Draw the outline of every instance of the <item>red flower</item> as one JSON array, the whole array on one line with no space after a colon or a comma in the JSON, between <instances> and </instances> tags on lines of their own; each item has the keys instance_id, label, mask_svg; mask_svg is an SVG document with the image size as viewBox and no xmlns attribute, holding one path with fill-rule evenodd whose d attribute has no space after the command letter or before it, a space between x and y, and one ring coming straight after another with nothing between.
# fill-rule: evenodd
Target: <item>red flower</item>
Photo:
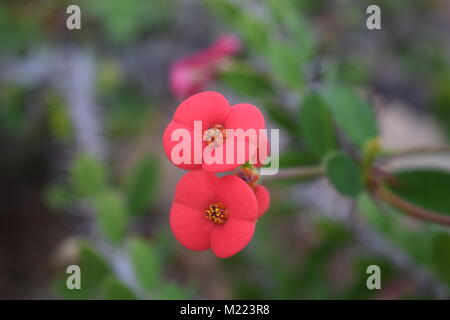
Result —
<instances>
[{"instance_id":1,"label":"red flower","mask_svg":"<svg viewBox=\"0 0 450 320\"><path fill-rule=\"evenodd\" d=\"M258 203L258 217L260 217L264 215L268 209L270 204L270 196L269 192L266 187L265 187L261 185L256 185L253 189L255 195Z\"/></svg>"},{"instance_id":2,"label":"red flower","mask_svg":"<svg viewBox=\"0 0 450 320\"><path fill-rule=\"evenodd\" d=\"M250 104L238 104L231 107L228 102L221 94L214 92L204 92L192 96L181 103L175 112L173 119L166 128L163 137L163 147L170 161L182 169L191 170L202 168L210 172L219 172L230 171L247 162L255 155L254 145L258 146L259 130L265 128L264 117L256 107ZM238 137L227 138L225 133L226 129L254 129L256 133L256 141L252 138L246 138L243 144L238 143ZM183 129L190 134L191 139L188 144L189 148L181 151L177 148L181 141L174 139L173 135L177 129ZM211 155L221 160L216 163L212 161L207 162L204 154L207 147ZM201 122L198 133L194 135L194 121ZM228 149L234 151L234 156L227 157L226 151L231 145L235 147ZM198 149L195 148L196 137L201 140ZM179 161L175 161L173 153L183 158ZM261 143L267 143L266 137L262 135ZM244 148L238 148L241 144Z\"/></svg>"},{"instance_id":3,"label":"red flower","mask_svg":"<svg viewBox=\"0 0 450 320\"><path fill-rule=\"evenodd\" d=\"M270 195L268 191L264 186L257 184L259 179L259 175L254 171L251 168L245 167L239 169L236 174L240 178L248 184L253 191L256 197L258 204L258 218L262 217L265 213L269 207L270 203Z\"/></svg>"},{"instance_id":4,"label":"red flower","mask_svg":"<svg viewBox=\"0 0 450 320\"><path fill-rule=\"evenodd\" d=\"M244 248L250 241L253 235L258 214L258 205L255 195L246 183L238 177L231 175L220 178L211 173L199 169L188 173L182 177L177 186L170 214L170 225L177 240L184 246L189 249L198 251L212 249L215 255L222 258L230 257Z\"/></svg>"},{"instance_id":5,"label":"red flower","mask_svg":"<svg viewBox=\"0 0 450 320\"><path fill-rule=\"evenodd\" d=\"M196 53L180 58L171 65L169 73L169 82L172 93L178 98L185 98L204 89L207 85L226 64L230 56L238 52L241 46L239 40L235 37L231 35L226 35L219 38L213 45L206 49Z\"/></svg>"}]
</instances>

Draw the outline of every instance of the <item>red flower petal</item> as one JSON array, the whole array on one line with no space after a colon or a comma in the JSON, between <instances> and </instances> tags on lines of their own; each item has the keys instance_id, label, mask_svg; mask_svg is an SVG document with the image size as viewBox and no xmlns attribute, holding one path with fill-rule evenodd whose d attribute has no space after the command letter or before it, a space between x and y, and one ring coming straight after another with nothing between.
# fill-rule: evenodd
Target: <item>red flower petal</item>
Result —
<instances>
[{"instance_id":1,"label":"red flower petal","mask_svg":"<svg viewBox=\"0 0 450 320\"><path fill-rule=\"evenodd\" d=\"M214 158L215 153L221 150L222 154L222 157L219 157L222 163L207 163L204 156L203 161L202 168L207 171L216 173L221 172L231 171L244 164L248 161L250 157L249 144L249 139L246 139L244 146L244 150L238 150L237 138L232 138L228 137L223 145L214 148L211 154ZM227 149L229 144L233 143L233 153L231 159L231 161L227 161ZM243 155L239 154L239 152L243 152Z\"/></svg>"},{"instance_id":2,"label":"red flower petal","mask_svg":"<svg viewBox=\"0 0 450 320\"><path fill-rule=\"evenodd\" d=\"M215 192L215 199L226 206L230 218L235 219L241 219L249 221L255 221L257 218L258 206L255 194L246 182L236 176L227 176L220 178L216 185Z\"/></svg>"},{"instance_id":3,"label":"red flower petal","mask_svg":"<svg viewBox=\"0 0 450 320\"><path fill-rule=\"evenodd\" d=\"M205 218L204 211L199 209L195 209L178 202L174 202L171 209L170 216L170 225L176 239L184 246L189 249L198 251L202 250L206 250L210 248L211 240L211 233L215 225Z\"/></svg>"},{"instance_id":4,"label":"red flower petal","mask_svg":"<svg viewBox=\"0 0 450 320\"><path fill-rule=\"evenodd\" d=\"M257 137L261 139L259 139L258 142L258 150L256 156L256 163L252 164L256 167L262 167L267 158L270 154L270 144L267 135L264 135L260 134L262 135ZM265 144L265 151L263 148ZM261 157L260 155L261 152Z\"/></svg>"},{"instance_id":5,"label":"red flower petal","mask_svg":"<svg viewBox=\"0 0 450 320\"><path fill-rule=\"evenodd\" d=\"M202 165L201 164L194 164L194 144L193 140L194 136L193 129L185 125L178 123L174 121L171 121L166 128L163 135L163 147L167 157L173 164L182 169L189 170L201 169ZM181 143L182 139L179 141L171 141L172 132L177 129L184 129L189 131L190 135L190 143L189 145L191 150L191 154L186 163L174 163L173 159L171 154L173 149L177 144ZM203 150L203 143L200 149Z\"/></svg>"},{"instance_id":6,"label":"red flower petal","mask_svg":"<svg viewBox=\"0 0 450 320\"><path fill-rule=\"evenodd\" d=\"M190 207L202 210L206 210L210 205L216 202L215 191L219 178L213 174L200 170L195 170L189 172L182 177L178 183L175 191L174 202L178 202Z\"/></svg>"},{"instance_id":7,"label":"red flower petal","mask_svg":"<svg viewBox=\"0 0 450 320\"><path fill-rule=\"evenodd\" d=\"M250 128L259 129L265 129L265 124L264 117L258 108L250 104L245 104L241 104L233 105L229 114L225 121L224 126L227 129L235 129L240 128L245 130Z\"/></svg>"},{"instance_id":8,"label":"red flower petal","mask_svg":"<svg viewBox=\"0 0 450 320\"><path fill-rule=\"evenodd\" d=\"M230 112L230 107L228 102L223 95L216 92L203 92L194 95L188 98L181 103L174 114L174 120L193 128L194 121L202 121L203 131L217 124L223 124L225 120Z\"/></svg>"},{"instance_id":9,"label":"red flower petal","mask_svg":"<svg viewBox=\"0 0 450 320\"><path fill-rule=\"evenodd\" d=\"M265 213L269 207L270 203L270 194L268 190L264 186L260 185L256 185L254 188L254 192L258 203L258 218L265 214Z\"/></svg>"},{"instance_id":10,"label":"red flower petal","mask_svg":"<svg viewBox=\"0 0 450 320\"><path fill-rule=\"evenodd\" d=\"M215 255L221 258L227 258L241 251L250 241L254 233L255 227L255 222L247 221L236 219L229 219L226 223L213 229L211 235L211 248Z\"/></svg>"}]
</instances>

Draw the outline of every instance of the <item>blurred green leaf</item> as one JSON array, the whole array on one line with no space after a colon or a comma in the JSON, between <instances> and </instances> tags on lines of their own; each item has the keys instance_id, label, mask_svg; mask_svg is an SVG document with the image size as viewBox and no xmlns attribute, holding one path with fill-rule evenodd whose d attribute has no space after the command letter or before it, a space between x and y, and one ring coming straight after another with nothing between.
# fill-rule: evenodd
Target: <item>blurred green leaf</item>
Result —
<instances>
[{"instance_id":1,"label":"blurred green leaf","mask_svg":"<svg viewBox=\"0 0 450 320\"><path fill-rule=\"evenodd\" d=\"M296 120L295 114L289 110L273 103L267 102L264 106L270 118L275 122L280 125L285 129L289 131L294 137L299 135L298 123Z\"/></svg>"},{"instance_id":2,"label":"blurred green leaf","mask_svg":"<svg viewBox=\"0 0 450 320\"><path fill-rule=\"evenodd\" d=\"M390 187L391 190L403 198L419 206L432 210L447 214L450 214L450 198L449 194L450 186L450 172L448 172L436 169L418 169L414 170L403 170L395 173L395 177L399 180L397 183L393 183Z\"/></svg>"},{"instance_id":3,"label":"blurred green leaf","mask_svg":"<svg viewBox=\"0 0 450 320\"><path fill-rule=\"evenodd\" d=\"M82 1L87 14L97 19L105 28L112 40L121 43L126 43L135 40L141 33L154 27L159 26L167 21L170 15L170 2L162 0L153 0L150 2L147 1L133 0L124 1L120 0L94 1Z\"/></svg>"},{"instance_id":4,"label":"blurred green leaf","mask_svg":"<svg viewBox=\"0 0 450 320\"><path fill-rule=\"evenodd\" d=\"M254 17L247 13L246 13L239 16L236 24L236 28L250 47L256 51L260 50L264 50L268 47L268 42L269 26L263 21Z\"/></svg>"},{"instance_id":5,"label":"blurred green leaf","mask_svg":"<svg viewBox=\"0 0 450 320\"><path fill-rule=\"evenodd\" d=\"M450 234L446 232L441 232L436 234L433 240L432 252L432 256L433 266L435 270L446 283L450 286Z\"/></svg>"},{"instance_id":6,"label":"blurred green leaf","mask_svg":"<svg viewBox=\"0 0 450 320\"><path fill-rule=\"evenodd\" d=\"M230 2L226 0L204 0L204 1L212 11L226 21L226 22L231 24L236 23L236 21L240 18L241 14L241 10L240 9L237 5Z\"/></svg>"},{"instance_id":7,"label":"blurred green leaf","mask_svg":"<svg viewBox=\"0 0 450 320\"><path fill-rule=\"evenodd\" d=\"M47 115L50 129L53 135L57 138L62 140L66 140L72 137L73 131L72 125L66 111L67 111L63 103L63 100L55 94L49 94L46 98L47 111Z\"/></svg>"},{"instance_id":8,"label":"blurred green leaf","mask_svg":"<svg viewBox=\"0 0 450 320\"><path fill-rule=\"evenodd\" d=\"M310 26L304 18L301 11L296 8L292 1L288 0L281 1L277 0L268 0L267 2L272 13L282 30L281 31L288 36L290 41L294 44L297 61L303 64L311 55L315 45L314 35ZM275 24L274 29L275 29L279 26Z\"/></svg>"},{"instance_id":9,"label":"blurred green leaf","mask_svg":"<svg viewBox=\"0 0 450 320\"><path fill-rule=\"evenodd\" d=\"M336 188L338 192L345 196L357 196L362 190L363 185L362 182L362 175L359 167L350 156L343 152L337 151L326 156L325 160L326 173L330 182Z\"/></svg>"},{"instance_id":10,"label":"blurred green leaf","mask_svg":"<svg viewBox=\"0 0 450 320\"><path fill-rule=\"evenodd\" d=\"M94 207L96 214L99 227L103 234L110 240L116 243L122 240L126 232L128 226L126 204L121 194L117 192L109 190L105 190L97 195L94 199Z\"/></svg>"},{"instance_id":11,"label":"blurred green leaf","mask_svg":"<svg viewBox=\"0 0 450 320\"><path fill-rule=\"evenodd\" d=\"M155 159L149 155L146 155L137 163L127 181L127 202L130 213L135 214L143 213L147 209L154 198L157 187L158 165Z\"/></svg>"},{"instance_id":12,"label":"blurred green leaf","mask_svg":"<svg viewBox=\"0 0 450 320\"><path fill-rule=\"evenodd\" d=\"M21 6L3 3L0 7L0 52L5 53L20 53L33 46L40 43L41 45L44 42L42 29L39 20L41 17L34 8L26 10L27 6Z\"/></svg>"},{"instance_id":13,"label":"blurred green leaf","mask_svg":"<svg viewBox=\"0 0 450 320\"><path fill-rule=\"evenodd\" d=\"M151 291L155 289L157 283L161 276L160 264L157 256L155 251L150 246L146 241L139 239L132 239L129 244L129 253L131 260L133 264L135 274L140 283L146 290Z\"/></svg>"},{"instance_id":14,"label":"blurred green leaf","mask_svg":"<svg viewBox=\"0 0 450 320\"><path fill-rule=\"evenodd\" d=\"M25 125L26 114L27 108L27 95L25 90L19 87L15 86L4 86L0 92L0 129L4 130L6 133L13 134L20 134Z\"/></svg>"},{"instance_id":15,"label":"blurred green leaf","mask_svg":"<svg viewBox=\"0 0 450 320\"><path fill-rule=\"evenodd\" d=\"M264 97L273 92L270 82L265 76L255 71L249 67L238 65L232 69L225 72L221 74L221 79L223 83L232 89L236 91L249 96L253 96Z\"/></svg>"},{"instance_id":16,"label":"blurred green leaf","mask_svg":"<svg viewBox=\"0 0 450 320\"><path fill-rule=\"evenodd\" d=\"M361 147L370 139L375 138L378 134L378 132L375 115L370 105L363 100L356 94L350 90L345 88L334 87L325 90L323 96L327 104L331 110L335 120L340 128L344 131L352 142Z\"/></svg>"},{"instance_id":17,"label":"blurred green leaf","mask_svg":"<svg viewBox=\"0 0 450 320\"><path fill-rule=\"evenodd\" d=\"M405 216L397 210L388 206L382 205L377 205L375 201L366 193L362 193L358 199L358 210L362 216L366 218L371 225L397 245L407 252L412 257L423 264L429 264L433 237L431 236L435 230L426 225L419 228L416 226L409 228L404 222Z\"/></svg>"},{"instance_id":18,"label":"blurred green leaf","mask_svg":"<svg viewBox=\"0 0 450 320\"><path fill-rule=\"evenodd\" d=\"M275 42L270 45L267 52L269 63L273 72L278 79L295 90L299 90L303 88L304 84L304 75L294 48L287 43Z\"/></svg>"},{"instance_id":19,"label":"blurred green leaf","mask_svg":"<svg viewBox=\"0 0 450 320\"><path fill-rule=\"evenodd\" d=\"M115 277L110 275L104 281L101 289L103 298L109 300L136 300L137 298L131 290L124 284Z\"/></svg>"},{"instance_id":20,"label":"blurred green leaf","mask_svg":"<svg viewBox=\"0 0 450 320\"><path fill-rule=\"evenodd\" d=\"M301 135L304 140L306 146L311 153L320 159L322 157L326 154L335 149L337 145L331 115L329 110L322 99L319 94L315 92L310 92L304 98L300 110L300 129Z\"/></svg>"},{"instance_id":21,"label":"blurred green leaf","mask_svg":"<svg viewBox=\"0 0 450 320\"><path fill-rule=\"evenodd\" d=\"M61 297L67 299L89 299L96 298L100 291L103 280L106 275L110 274L111 271L106 261L86 242L81 242L79 250L79 260L78 264L81 271L81 290L74 289L70 291L67 287L66 282L70 274L62 273L56 280L54 287L56 294Z\"/></svg>"},{"instance_id":22,"label":"blurred green leaf","mask_svg":"<svg viewBox=\"0 0 450 320\"><path fill-rule=\"evenodd\" d=\"M107 115L105 113L105 124L106 130L111 136L123 138L125 136L135 137L142 128L146 125L148 120L149 106L148 99L144 97L142 91L129 83L122 83L108 93L105 93L105 97L107 97L103 103L109 106Z\"/></svg>"},{"instance_id":23,"label":"blurred green leaf","mask_svg":"<svg viewBox=\"0 0 450 320\"><path fill-rule=\"evenodd\" d=\"M382 271L382 284L389 283L392 278L396 275L394 267L385 260L380 257L373 256L365 254L361 254L363 255L358 255L353 263L353 273L355 278L352 285L339 299L372 299L376 298L379 293L380 295L380 290L368 290L366 281L369 275L367 273L367 267L371 265L375 265L379 266ZM383 285L381 290L384 289Z\"/></svg>"},{"instance_id":24,"label":"blurred green leaf","mask_svg":"<svg viewBox=\"0 0 450 320\"><path fill-rule=\"evenodd\" d=\"M49 186L45 193L45 200L47 205L51 208L58 210L64 209L74 202L74 198L73 194L67 185L61 184L57 184Z\"/></svg>"},{"instance_id":25,"label":"blurred green leaf","mask_svg":"<svg viewBox=\"0 0 450 320\"><path fill-rule=\"evenodd\" d=\"M169 283L162 286L161 287L158 294L157 295L157 299L164 300L182 300L189 299L189 295L186 291L186 290L175 284Z\"/></svg>"},{"instance_id":26,"label":"blurred green leaf","mask_svg":"<svg viewBox=\"0 0 450 320\"><path fill-rule=\"evenodd\" d=\"M70 172L72 185L74 189L79 195L84 196L93 196L101 190L105 186L106 178L106 172L104 167L102 163L97 159L91 155L84 153L78 155L74 161Z\"/></svg>"}]
</instances>

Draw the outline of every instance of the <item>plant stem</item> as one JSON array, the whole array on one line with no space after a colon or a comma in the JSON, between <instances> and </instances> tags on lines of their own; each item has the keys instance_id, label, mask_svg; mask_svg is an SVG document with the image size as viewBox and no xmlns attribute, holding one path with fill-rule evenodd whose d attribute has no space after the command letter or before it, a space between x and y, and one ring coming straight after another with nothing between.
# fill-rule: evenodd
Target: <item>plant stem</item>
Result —
<instances>
[{"instance_id":1,"label":"plant stem","mask_svg":"<svg viewBox=\"0 0 450 320\"><path fill-rule=\"evenodd\" d=\"M412 217L425 221L437 223L444 225L450 226L450 216L445 215L445 214L429 210L415 205L395 194L381 184L374 188L374 194L379 198L385 201L401 211Z\"/></svg>"},{"instance_id":2,"label":"plant stem","mask_svg":"<svg viewBox=\"0 0 450 320\"><path fill-rule=\"evenodd\" d=\"M426 154L441 153L445 153L450 152L450 146L439 146L435 147L423 147L404 150L394 151L385 153L385 154L380 156L379 159L383 162L384 162L397 158L405 157L409 156Z\"/></svg>"},{"instance_id":3,"label":"plant stem","mask_svg":"<svg viewBox=\"0 0 450 320\"><path fill-rule=\"evenodd\" d=\"M304 179L314 178L320 176L322 176L325 172L323 166L319 165L318 165L313 166L293 167L292 168L280 169L278 173L270 179L272 180L277 179L295 178Z\"/></svg>"}]
</instances>

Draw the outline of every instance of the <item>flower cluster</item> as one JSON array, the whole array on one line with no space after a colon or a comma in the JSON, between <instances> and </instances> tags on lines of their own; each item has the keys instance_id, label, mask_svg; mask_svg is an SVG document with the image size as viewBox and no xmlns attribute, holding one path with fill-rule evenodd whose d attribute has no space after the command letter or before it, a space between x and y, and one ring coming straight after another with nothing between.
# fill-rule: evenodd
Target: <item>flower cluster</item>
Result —
<instances>
[{"instance_id":1,"label":"flower cluster","mask_svg":"<svg viewBox=\"0 0 450 320\"><path fill-rule=\"evenodd\" d=\"M261 113L255 106L248 104L239 104L231 106L221 94L214 92L204 92L192 96L181 103L175 112L173 119L166 128L163 137L163 147L170 161L182 169L191 170L181 178L177 185L170 214L170 226L177 240L189 250L212 250L216 256L223 258L230 257L244 248L250 241L254 233L256 221L267 211L270 201L268 189L259 184L259 175L257 171L264 159L259 150L268 148L267 138L263 137L250 138L246 137L241 141L235 136L230 136L228 130L265 129L265 122ZM179 149L178 130L202 137L197 149L191 139L189 148ZM207 163L204 157L208 150L213 153L222 150L221 155L212 163ZM174 161L173 156L180 150L185 161L181 163ZM194 132L195 123L199 123L201 130L200 134ZM230 172L220 177L214 173Z\"/></svg>"}]
</instances>

